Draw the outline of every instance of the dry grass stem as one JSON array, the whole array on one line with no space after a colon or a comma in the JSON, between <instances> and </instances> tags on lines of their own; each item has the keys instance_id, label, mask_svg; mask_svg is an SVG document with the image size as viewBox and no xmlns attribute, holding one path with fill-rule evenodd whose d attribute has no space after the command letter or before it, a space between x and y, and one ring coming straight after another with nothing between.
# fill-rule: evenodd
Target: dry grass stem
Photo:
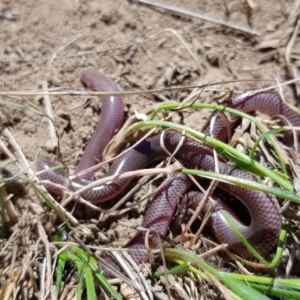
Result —
<instances>
[{"instance_id":1,"label":"dry grass stem","mask_svg":"<svg viewBox=\"0 0 300 300\"><path fill-rule=\"evenodd\" d=\"M167 174L171 174L178 171L182 169L182 168L181 164L177 163L176 163L164 168L144 169L140 170L127 172L116 176L116 175L109 176L102 179L96 180L76 191L64 201L64 205L66 205L79 196L83 193L93 188L108 182L115 180L119 180L127 178L131 178L135 177L148 175Z\"/></svg>"},{"instance_id":2,"label":"dry grass stem","mask_svg":"<svg viewBox=\"0 0 300 300\"><path fill-rule=\"evenodd\" d=\"M122 209L118 212L119 207L123 206L127 201L131 198L144 186L148 183L151 178L151 176L143 176L132 189L127 192L119 201L108 210L103 210L102 214L99 218L99 221L104 222L109 218L110 214L115 214L117 211L119 214L123 214L126 211L130 210L134 207L138 206L143 202L153 195L155 191L148 194L144 196L136 202L130 205L127 205L126 209Z\"/></svg>"},{"instance_id":3,"label":"dry grass stem","mask_svg":"<svg viewBox=\"0 0 300 300\"><path fill-rule=\"evenodd\" d=\"M134 271L135 273L133 274L135 278L136 279L131 278L134 280L138 280L137 279L141 282L141 284L145 289L145 293L142 289L141 292L141 297L144 299L154 299L154 296L151 290L151 288L142 271L141 270L141 269L134 261L130 255L126 252L122 252L122 254L129 263L131 267Z\"/></svg>"},{"instance_id":4,"label":"dry grass stem","mask_svg":"<svg viewBox=\"0 0 300 300\"><path fill-rule=\"evenodd\" d=\"M29 164L20 146L15 139L7 127L3 130L3 134L8 140L10 145L11 145L15 152L16 156L10 153L10 157L13 157L12 161L17 164L17 166L22 172L26 172L23 170L26 170L30 176L34 176L34 172L33 171L30 167L31 167L31 164ZM5 148L9 154L9 152L10 152L5 146Z\"/></svg>"},{"instance_id":5,"label":"dry grass stem","mask_svg":"<svg viewBox=\"0 0 300 300\"><path fill-rule=\"evenodd\" d=\"M251 78L247 79L231 80L226 80L213 82L209 82L204 84L188 85L184 85L161 88L156 89L142 90L131 91L113 92L86 91L51 91L47 92L42 90L32 91L25 91L27 90L19 91L0 91L0 96L36 96L40 95L42 96L46 95L59 96L110 96L114 95L119 96L125 96L149 94L151 95L159 93L171 92L175 91L193 89L200 88L200 89L209 87L218 85L217 86L235 83L250 82L269 82L271 83L275 81L271 79L256 79ZM281 86L289 85L296 82L300 80L300 77L293 79L280 83ZM277 84L263 89L253 90L253 92L258 92L267 90L271 90L277 87Z\"/></svg>"},{"instance_id":6,"label":"dry grass stem","mask_svg":"<svg viewBox=\"0 0 300 300\"><path fill-rule=\"evenodd\" d=\"M42 272L44 275L45 280L42 281L43 285L45 284L44 289L42 289L42 293L44 294L42 298L46 298L49 293L50 293L52 284L53 284L53 276L54 270L52 270L51 257L50 249L51 249L49 242L48 237L42 225L38 220L37 222L37 226L39 235L44 245L45 252L46 254L44 260L42 264Z\"/></svg>"},{"instance_id":7,"label":"dry grass stem","mask_svg":"<svg viewBox=\"0 0 300 300\"><path fill-rule=\"evenodd\" d=\"M217 245L213 248L199 255L199 257L203 258L204 259L209 257L213 255L218 255L216 254L220 251L226 251L228 246L228 244L220 244L222 245Z\"/></svg>"},{"instance_id":8,"label":"dry grass stem","mask_svg":"<svg viewBox=\"0 0 300 300\"><path fill-rule=\"evenodd\" d=\"M80 37L76 37L72 39L72 40L68 42L63 44L62 46L57 49L49 59L48 64L51 65L56 58L58 53L64 50L64 49L77 41L83 37L81 35Z\"/></svg>"},{"instance_id":9,"label":"dry grass stem","mask_svg":"<svg viewBox=\"0 0 300 300\"><path fill-rule=\"evenodd\" d=\"M290 66L291 62L291 53L297 38L300 26L300 18L299 18L293 31L293 32L292 36L287 45L285 51L285 57L286 61Z\"/></svg>"},{"instance_id":10,"label":"dry grass stem","mask_svg":"<svg viewBox=\"0 0 300 300\"><path fill-rule=\"evenodd\" d=\"M43 100L44 104L45 110L47 116L49 129L50 138L47 142L47 149L51 150L52 151L57 147L58 143L57 133L56 131L54 117L52 107L51 99L49 94L45 94L43 97L44 101ZM46 81L43 81L41 85L42 85L42 89L46 92L48 91L48 85Z\"/></svg>"},{"instance_id":11,"label":"dry grass stem","mask_svg":"<svg viewBox=\"0 0 300 300\"><path fill-rule=\"evenodd\" d=\"M228 22L216 19L203 14L198 13L193 11L182 8L177 7L153 1L143 0L137 0L134 2L141 3L146 5L153 6L159 8L179 14L181 14L193 17L209 22L219 25L225 26L233 29L239 31L247 33L253 35L260 35L259 33L252 29L244 27L245 26L239 26L233 23Z\"/></svg>"},{"instance_id":12,"label":"dry grass stem","mask_svg":"<svg viewBox=\"0 0 300 300\"><path fill-rule=\"evenodd\" d=\"M229 291L215 276L208 272L209 271L204 270L204 272L210 279L218 289L219 289L226 300L234 300L234 299L231 295Z\"/></svg>"}]
</instances>

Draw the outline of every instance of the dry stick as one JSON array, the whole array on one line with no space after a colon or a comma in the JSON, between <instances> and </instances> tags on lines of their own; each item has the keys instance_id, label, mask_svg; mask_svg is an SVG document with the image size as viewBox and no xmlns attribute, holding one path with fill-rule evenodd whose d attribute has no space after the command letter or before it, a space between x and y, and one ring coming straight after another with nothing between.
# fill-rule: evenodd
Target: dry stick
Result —
<instances>
[{"instance_id":1,"label":"dry stick","mask_svg":"<svg viewBox=\"0 0 300 300\"><path fill-rule=\"evenodd\" d=\"M115 258L117 262L118 262L122 269L135 284L135 290L139 292L143 299L149 300L145 292L145 289L143 288L138 280L139 277L137 276L138 274L137 273L133 273L131 269L128 266L128 262L126 262L123 256L125 256L126 258L126 254L124 253L122 253L122 257L117 251L112 251L112 254ZM131 267L135 264L132 259L131 262ZM135 265L135 271L139 269L137 265ZM133 286L129 284L130 287L134 287ZM129 257L129 253L127 257L127 259ZM152 296L151 299L153 299Z\"/></svg>"},{"instance_id":2,"label":"dry stick","mask_svg":"<svg viewBox=\"0 0 300 300\"><path fill-rule=\"evenodd\" d=\"M6 127L3 132L3 133L8 139L10 145L12 146L18 157L18 161L11 153L9 157L13 157L13 160L19 168L19 169L23 171L26 170L30 178L34 180L34 182L39 182L39 181L31 167L28 162L19 145L14 138L10 132ZM48 200L61 211L61 213L65 216L64 221L66 221L69 227L70 227L69 221L74 225L79 225L78 221L69 213L58 203L54 199L52 196L48 195ZM46 189L44 188L41 190L45 193L47 193Z\"/></svg>"},{"instance_id":3,"label":"dry stick","mask_svg":"<svg viewBox=\"0 0 300 300\"><path fill-rule=\"evenodd\" d=\"M130 279L137 284L138 288L138 290L143 290L138 284L136 281L136 279L130 269L128 265L124 259L118 252L119 251L110 251L112 255L113 255L115 259L118 263L123 271L128 275L129 279Z\"/></svg>"},{"instance_id":4,"label":"dry stick","mask_svg":"<svg viewBox=\"0 0 300 300\"><path fill-rule=\"evenodd\" d=\"M299 68L295 67L292 67L291 70L292 77L295 78L300 75L300 71ZM295 83L295 90L298 97L300 97L300 84Z\"/></svg>"},{"instance_id":5,"label":"dry stick","mask_svg":"<svg viewBox=\"0 0 300 300\"><path fill-rule=\"evenodd\" d=\"M122 252L122 254L129 263L133 270L136 272L135 275L138 275L134 278L131 279L136 280L137 280L137 277L141 282L141 283L144 287L147 294L148 294L149 298L146 295L144 291L141 291L141 295L144 299L148 299L150 298L152 300L154 299L153 292L152 294L151 288L140 268L135 262L130 255L126 252Z\"/></svg>"},{"instance_id":6,"label":"dry stick","mask_svg":"<svg viewBox=\"0 0 300 300\"><path fill-rule=\"evenodd\" d=\"M294 268L295 264L295 260L297 256L297 251L293 250L295 251L289 251L289 256L286 268L286 275L291 276L291 273ZM294 240L295 245L299 245L300 242L295 233L291 232L291 235Z\"/></svg>"},{"instance_id":7,"label":"dry stick","mask_svg":"<svg viewBox=\"0 0 300 300\"><path fill-rule=\"evenodd\" d=\"M8 217L8 221L10 225L11 226L15 225L18 221L18 215L13 204L11 198L15 195L11 194L7 195L6 189L5 186L0 186L0 192L3 203L3 207L6 212Z\"/></svg>"},{"instance_id":8,"label":"dry stick","mask_svg":"<svg viewBox=\"0 0 300 300\"><path fill-rule=\"evenodd\" d=\"M205 270L203 270L205 274L209 277L213 284L219 289L226 300L232 300L234 299L231 295L230 291L228 289L224 284L220 282L218 278L217 278L212 274L209 272Z\"/></svg>"},{"instance_id":9,"label":"dry stick","mask_svg":"<svg viewBox=\"0 0 300 300\"><path fill-rule=\"evenodd\" d=\"M13 243L13 241L15 237L16 237L18 233L17 230L13 230L12 235L7 239L5 244L1 245L0 257L3 257L5 252L5 251L9 251L9 249L7 249L11 243L12 245ZM11 263L11 269L13 268L12 263ZM12 261L12 260L9 261L13 262ZM10 274L11 272L11 271L10 269Z\"/></svg>"},{"instance_id":10,"label":"dry stick","mask_svg":"<svg viewBox=\"0 0 300 300\"><path fill-rule=\"evenodd\" d=\"M12 163L15 163L17 167L21 170L22 170L21 166L18 163L18 162L15 157L12 153L7 147L4 142L0 139L0 149L8 156ZM5 129L6 130L5 128L3 132L5 133Z\"/></svg>"},{"instance_id":11,"label":"dry stick","mask_svg":"<svg viewBox=\"0 0 300 300\"><path fill-rule=\"evenodd\" d=\"M202 74L203 74L202 70L201 63L198 58L197 54L192 50L185 40L177 31L170 28L166 28L168 29L163 29L162 32L166 31L170 31L171 32L178 38L181 43L186 49L192 58L193 58L197 65L199 73ZM159 32L158 34L160 34Z\"/></svg>"},{"instance_id":12,"label":"dry stick","mask_svg":"<svg viewBox=\"0 0 300 300\"><path fill-rule=\"evenodd\" d=\"M155 7L164 9L172 12L198 18L218 25L222 25L248 34L260 36L260 34L256 31L246 27L242 26L237 26L236 24L216 19L203 14L197 13L193 11L182 8L180 8L173 6L167 5L153 1L143 0L138 0L134 2L140 3L151 6L155 6Z\"/></svg>"},{"instance_id":13,"label":"dry stick","mask_svg":"<svg viewBox=\"0 0 300 300\"><path fill-rule=\"evenodd\" d=\"M171 286L169 278L167 273L168 269L167 267L166 260L164 253L164 248L162 244L162 241L159 235L160 234L156 234L158 239L159 247L161 255L160 254L164 270L166 282L167 283L166 286L168 297L170 299L172 299L171 294ZM146 241L146 236L145 239L145 243L148 240L150 239L148 237ZM154 262L152 262L151 264L152 266ZM149 236L148 232L147 235Z\"/></svg>"},{"instance_id":14,"label":"dry stick","mask_svg":"<svg viewBox=\"0 0 300 300\"><path fill-rule=\"evenodd\" d=\"M136 202L130 205L129 205L124 209L117 211L117 209L121 206L130 198L141 189L144 185L148 183L152 176L144 176L139 180L137 184L120 199L114 206L107 210L102 210L100 211L104 214L100 219L99 217L99 221L104 222L108 219L107 218L113 215L118 214L122 214L126 212L132 208L137 206L144 201L155 194L160 188L160 187L151 192L151 193L144 196ZM159 177L162 174L158 174ZM157 167L159 168L161 164Z\"/></svg>"},{"instance_id":15,"label":"dry stick","mask_svg":"<svg viewBox=\"0 0 300 300\"><path fill-rule=\"evenodd\" d=\"M75 192L62 185L54 183L48 180L40 180L38 183L41 185L45 185L59 189L69 197L63 201L61 205L59 204L52 198L53 205L57 205L59 209L65 212L64 207L72 201L76 196L77 201L96 211L97 211L113 216L121 214L126 212L139 203L143 201L148 197L156 193L159 188L150 194L142 198L139 202L129 206L126 208L119 211L112 211L113 208L118 207L118 202L114 207L108 210L102 209L94 205L90 202L77 195L92 187L93 186L97 186L112 180L131 177L142 176L149 174L149 176L157 175L179 171L183 167L178 163L174 163L174 164L165 168L143 169L124 173L118 176L114 175L100 179L91 183L88 188L86 186ZM127 197L127 193L120 201L124 201Z\"/></svg>"},{"instance_id":16,"label":"dry stick","mask_svg":"<svg viewBox=\"0 0 300 300\"><path fill-rule=\"evenodd\" d=\"M50 145L48 145L52 148L56 147L58 145L58 141L56 131L54 124L54 118L51 101L49 94L44 94L46 95L43 95L45 110L45 111L47 115L50 137ZM48 85L46 81L43 81L42 84L42 88L46 93L48 90Z\"/></svg>"},{"instance_id":17,"label":"dry stick","mask_svg":"<svg viewBox=\"0 0 300 300\"><path fill-rule=\"evenodd\" d=\"M65 196L71 196L74 192L66 187L62 185L54 183L48 180L40 180L37 184L44 188L44 185L51 188L52 187L56 189L61 191ZM94 205L90 202L80 197L79 197L77 202L81 203L94 210L112 215L116 215L118 214L127 212L130 208L124 209L123 210L116 213L108 210L102 209ZM49 200L51 196L51 202L57 209L62 211L62 213L66 213L68 214L70 212L65 211L64 206L68 204L64 204L63 200L61 205L56 201L54 200L50 194L48 194ZM42 191L46 191L46 193L48 193L46 189ZM73 224L75 225L79 225L78 221L77 224ZM90 230L87 230L88 233L90 233Z\"/></svg>"},{"instance_id":18,"label":"dry stick","mask_svg":"<svg viewBox=\"0 0 300 300\"><path fill-rule=\"evenodd\" d=\"M138 42L134 42L123 45L119 45L114 47L110 47L107 49L100 50L86 51L80 52L80 53L63 56L59 56L54 59L59 60L63 60L75 58L83 56L103 54L103 53L112 52L117 50L128 49L135 46L141 45L152 42L156 40L161 39L161 37L152 37L154 38L149 38L145 40ZM43 56L40 58L30 58L24 59L26 58L16 59L1 59L0 57L0 62L43 62L51 60L52 59L51 55L50 57ZM171 37L173 36L169 36L167 37Z\"/></svg>"},{"instance_id":19,"label":"dry stick","mask_svg":"<svg viewBox=\"0 0 300 300\"><path fill-rule=\"evenodd\" d=\"M252 8L252 10L256 8L258 6L251 0L246 0L247 4L248 5L251 10Z\"/></svg>"},{"instance_id":20,"label":"dry stick","mask_svg":"<svg viewBox=\"0 0 300 300\"><path fill-rule=\"evenodd\" d=\"M300 26L300 19L299 17L296 25L293 31L292 37L291 38L288 43L286 47L285 54L285 58L286 62L290 65L291 64L290 55L293 47L295 43L296 39L297 38Z\"/></svg>"},{"instance_id":21,"label":"dry stick","mask_svg":"<svg viewBox=\"0 0 300 300\"><path fill-rule=\"evenodd\" d=\"M114 92L87 91L76 91L72 90L66 91L52 91L46 92L42 90L36 90L30 91L26 90L20 91L0 91L0 96L28 96L47 95L47 94L51 95L60 96L64 95L75 96L109 96L113 95L118 96L127 96L139 94L152 94L157 93L170 92L178 90L188 89L203 88L211 86L228 84L244 82L274 82L274 80L268 79L258 79L248 78L250 79L229 80L210 82L202 84L198 84L183 86L177 86L161 88L145 90L128 91ZM287 85L293 83L298 80L300 80L300 76L298 79L287 81L280 85ZM270 87L268 88L271 89L278 86Z\"/></svg>"},{"instance_id":22,"label":"dry stick","mask_svg":"<svg viewBox=\"0 0 300 300\"><path fill-rule=\"evenodd\" d=\"M213 86L218 85L230 84L240 82L263 82L274 82L274 80L268 79L244 79L242 80L228 80L217 82L211 82L203 84L199 84L183 86L178 86L146 90L127 91L117 92L113 92L77 91L67 91L59 92L55 91L51 92L47 92L39 90L33 91L0 91L0 96L27 96L48 95L52 95L59 96L63 95L72 96L109 96L113 95L118 96L127 96L139 94L149 94L169 92L186 89L205 88ZM294 83L300 81L300 76L296 78L282 83L278 83L272 86L258 90L248 91L251 92L255 92L257 93L278 88L278 84L281 86L289 85Z\"/></svg>"},{"instance_id":23,"label":"dry stick","mask_svg":"<svg viewBox=\"0 0 300 300\"><path fill-rule=\"evenodd\" d=\"M43 274L47 273L46 280L42 283L45 283L45 289L42 290L43 294L44 292L44 297L41 297L41 299L46 299L51 290L51 286L53 283L51 279L52 278L51 265L51 258L49 241L46 233L44 229L44 228L38 220L37 223L36 223L39 235L44 245L45 253L45 258L43 262L44 270Z\"/></svg>"},{"instance_id":24,"label":"dry stick","mask_svg":"<svg viewBox=\"0 0 300 300\"><path fill-rule=\"evenodd\" d=\"M54 60L57 56L58 53L68 46L72 44L83 37L83 34L82 36L74 38L74 39L66 43L59 48L58 49L51 57L48 63L50 66Z\"/></svg>"},{"instance_id":25,"label":"dry stick","mask_svg":"<svg viewBox=\"0 0 300 300\"><path fill-rule=\"evenodd\" d=\"M47 288L45 287L46 283L46 278L47 278L46 274L46 270L48 269L46 265L47 263L47 254L46 252L46 257L43 258L41 262L38 263L38 271L40 287L40 299L46 299L44 295L49 293L46 293ZM45 248L47 249L46 246Z\"/></svg>"},{"instance_id":26,"label":"dry stick","mask_svg":"<svg viewBox=\"0 0 300 300\"><path fill-rule=\"evenodd\" d=\"M241 274L248 275L253 275L253 273L248 270L242 263L242 262L238 260L238 259L231 256L231 257L236 265Z\"/></svg>"},{"instance_id":27,"label":"dry stick","mask_svg":"<svg viewBox=\"0 0 300 300\"><path fill-rule=\"evenodd\" d=\"M100 265L107 270L117 276L115 277L119 279L120 279L127 284L137 290L141 290L142 288L136 283L136 279L132 280L130 279L121 272L115 268L110 264L102 257L96 253L94 253L94 255ZM121 250L128 250L123 248L124 249L117 249L117 251L113 252L112 250L112 252L113 257L119 262L118 258L116 257L120 258L120 256L118 256L117 252ZM123 262L119 265L123 264L124 261L120 260ZM110 248L108 251L111 252ZM111 280L109 281L113 281L115 280Z\"/></svg>"},{"instance_id":28,"label":"dry stick","mask_svg":"<svg viewBox=\"0 0 300 300\"><path fill-rule=\"evenodd\" d=\"M30 169L30 165L28 163L26 158L21 149L21 148L14 138L10 132L6 127L3 131L3 135L8 139L9 143L12 147L16 153L18 157L18 159L6 148L8 152L10 155L9 156L12 160L17 166L21 171L23 171L27 169L28 173L32 176L34 176L34 172Z\"/></svg>"},{"instance_id":29,"label":"dry stick","mask_svg":"<svg viewBox=\"0 0 300 300\"><path fill-rule=\"evenodd\" d=\"M87 185L76 191L69 197L65 200L65 204L67 204L78 196L84 192L89 190L90 189L98 186L102 184L110 181L139 176L150 175L154 175L164 173L172 173L180 170L182 167L181 165L174 163L168 167L164 168L145 169L134 171L130 171L119 175L115 175L109 176L99 180L93 181Z\"/></svg>"},{"instance_id":30,"label":"dry stick","mask_svg":"<svg viewBox=\"0 0 300 300\"><path fill-rule=\"evenodd\" d=\"M292 67L291 59L292 55L291 54L293 48L298 35L299 30L300 26L300 19L298 16L298 20L294 29L293 32L292 36L289 41L286 47L285 52L285 59L289 66L288 67L290 73L293 78L296 78L298 75L299 77L299 72L297 72L297 68L293 66ZM300 90L299 85L298 86L296 82L294 86L296 94L299 98L300 94ZM299 2L298 0L298 4L299 6Z\"/></svg>"},{"instance_id":31,"label":"dry stick","mask_svg":"<svg viewBox=\"0 0 300 300\"><path fill-rule=\"evenodd\" d=\"M128 248L120 248L119 246L115 247L112 247L108 245L108 247L103 246L99 245L99 246L86 245L86 246L88 249L106 251L112 251L127 252L128 250ZM77 243L67 242L53 242L53 244L66 244L66 246L70 245L81 246Z\"/></svg>"},{"instance_id":32,"label":"dry stick","mask_svg":"<svg viewBox=\"0 0 300 300\"><path fill-rule=\"evenodd\" d=\"M6 211L9 221L9 222L11 226L17 223L18 221L18 215L15 210L15 208L11 200L13 194L9 194L8 196L5 186L0 185L0 196L3 200L3 206ZM2 140L0 138L0 147L4 153L8 156L13 163L17 164L16 158L14 156L6 146Z\"/></svg>"},{"instance_id":33,"label":"dry stick","mask_svg":"<svg viewBox=\"0 0 300 300\"><path fill-rule=\"evenodd\" d=\"M215 243L213 245L214 247L199 255L199 257L204 259L211 256L216 254L219 251L224 251L228 252L226 251L227 245L228 244L219 244L219 245ZM209 241L211 240L205 239L205 241Z\"/></svg>"},{"instance_id":34,"label":"dry stick","mask_svg":"<svg viewBox=\"0 0 300 300\"><path fill-rule=\"evenodd\" d=\"M24 258L22 262L22 274L20 274L20 278L18 281L18 282L22 282L27 278L27 274L29 273L31 278L33 278L33 271L31 266L33 266L38 260L40 253L39 247L41 238L39 238L33 246L34 246L34 248L30 247L29 246L27 254ZM34 280L34 289L37 290L36 282ZM27 237L29 235L27 231L26 233L25 233ZM15 251L18 251L17 247L15 247L13 248L17 250ZM13 267L16 264L12 264Z\"/></svg>"},{"instance_id":35,"label":"dry stick","mask_svg":"<svg viewBox=\"0 0 300 300\"><path fill-rule=\"evenodd\" d=\"M212 193L213 190L215 189L217 182L216 180L212 180L212 181L209 187L205 192L200 202L188 223L185 227L183 233L182 231L182 235L183 235L188 231L195 220L199 215L206 201L210 200L208 199ZM202 230L204 225L201 225L201 226L190 242L189 244L189 248L196 243L196 239L198 239L200 234Z\"/></svg>"}]
</instances>

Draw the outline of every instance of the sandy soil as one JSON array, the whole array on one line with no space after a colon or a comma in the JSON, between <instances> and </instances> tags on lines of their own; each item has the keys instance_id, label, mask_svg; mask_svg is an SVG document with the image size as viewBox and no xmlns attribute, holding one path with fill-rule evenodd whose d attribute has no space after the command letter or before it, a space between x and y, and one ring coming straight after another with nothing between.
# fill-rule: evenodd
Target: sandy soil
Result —
<instances>
[{"instance_id":1,"label":"sandy soil","mask_svg":"<svg viewBox=\"0 0 300 300\"><path fill-rule=\"evenodd\" d=\"M50 99L53 111L56 131L59 138L61 160L75 166L102 112L98 98L85 95L70 95L69 91L85 91L79 81L79 72L83 67L91 66L102 71L117 82L126 91L135 91L218 82L211 90L235 89L241 91L276 86L276 81L283 82L296 78L300 59L299 50L300 38L293 39L299 8L295 10L295 0L253 1L240 1L236 0L220 1L159 1L163 4L201 14L214 20L210 22L194 17L124 0L114 1L41 1L0 1L0 74L2 145L1 166L16 176L24 166L16 166L7 155L4 145L17 156L16 150L3 128L7 128L23 152L29 163L34 161L38 155L55 159L58 149L50 134L48 119L43 115L45 98L41 93L33 94L40 89L65 92L64 96L51 94ZM2 236L0 270L2 286L8 280L15 282L14 289L18 299L39 298L42 294L40 287L40 272L37 268L46 256L44 246L62 221L54 218L54 213L34 194L29 171L19 175L18 191L15 185L6 192L14 194L11 203L17 216L16 224L8 224ZM102 232L96 229L100 213L93 213L93 219L89 220L86 209L76 216L79 222L97 233L94 237L86 237L78 228L73 231L85 241L95 245L123 246L135 232L126 225L135 226L141 222L146 204L122 215L118 218L108 219ZM169 100L182 101L191 93L191 88L186 90L151 94L136 94L125 97L127 118L133 115L135 110L141 112L149 110L153 105ZM282 86L281 91L287 101L295 105L300 95L298 85L292 84ZM184 117L189 126L200 128L205 119L203 113L194 113ZM208 289L207 299L219 299L217 290ZM158 284L163 289L154 296L166 296L166 281ZM176 299L176 290L171 285L171 293ZM32 91L33 95L27 96L23 91ZM52 283L47 282L47 288L53 288ZM232 81L225 85L222 81ZM145 190L149 192L149 185Z\"/></svg>"}]
</instances>

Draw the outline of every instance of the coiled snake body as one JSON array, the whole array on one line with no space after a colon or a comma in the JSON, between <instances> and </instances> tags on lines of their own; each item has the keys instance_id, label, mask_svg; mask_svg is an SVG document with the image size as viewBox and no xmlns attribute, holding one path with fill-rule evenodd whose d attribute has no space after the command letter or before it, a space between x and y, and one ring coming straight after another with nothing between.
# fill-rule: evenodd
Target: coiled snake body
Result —
<instances>
[{"instance_id":1,"label":"coiled snake body","mask_svg":"<svg viewBox=\"0 0 300 300\"><path fill-rule=\"evenodd\" d=\"M240 222L232 212L222 201L218 200L211 215L209 223L217 238L222 243L227 243L231 250L242 256L248 256L249 254L223 217L222 210L226 210L235 224L249 242L263 255L267 254L277 241L282 222L278 201L274 196L241 187L220 182L218 186L243 202L249 211L251 218L251 223L247 226ZM114 133L121 127L123 120L123 103L122 98L113 96L101 97L102 105L102 112L101 117L92 137L76 169L77 173L92 166L102 158L102 152ZM146 212L142 226L153 230L162 235L167 234L169 226L180 199L189 189L193 183L185 174L178 174L171 180L155 195L150 207ZM298 114L285 104L277 93L269 92L263 92L256 94L246 93L232 98L226 101L225 105L248 112L261 111L273 115L280 115L284 117L294 126L300 126L300 119ZM109 169L107 176L120 174L133 170L137 170L155 161L162 160L167 156L161 146L160 134L148 138L114 161ZM175 156L185 167L210 171L215 170L215 161L212 155L212 150L187 137L186 137ZM70 183L64 170L50 170L56 164L46 159L42 159L37 162L38 171L49 170L40 175L41 179L68 186L74 191L90 183L93 173L88 173L81 177L77 177ZM99 203L111 199L124 190L130 179L118 179L86 191L81 196L93 203ZM95 70L91 69L86 69L81 72L81 80L84 85L94 90L105 91L119 91L119 87L114 82ZM138 263L148 261L148 254L145 248L145 233L139 233L128 243L129 252L134 260ZM254 176L233 166L220 156L218 160L220 173L256 181ZM174 131L169 131L164 134L164 145L169 152L173 153L181 138L181 134ZM214 137L224 141L227 135L227 130L221 118L217 118L214 128ZM153 248L157 247L157 238L154 234L149 236L149 245ZM288 145L292 145L293 141L292 134L288 131L285 135L285 140ZM193 201L202 196L195 192L191 192L190 197ZM55 189L51 191L58 194L62 192ZM208 205L204 205L204 211L208 210ZM203 131L208 131L208 124Z\"/></svg>"}]
</instances>

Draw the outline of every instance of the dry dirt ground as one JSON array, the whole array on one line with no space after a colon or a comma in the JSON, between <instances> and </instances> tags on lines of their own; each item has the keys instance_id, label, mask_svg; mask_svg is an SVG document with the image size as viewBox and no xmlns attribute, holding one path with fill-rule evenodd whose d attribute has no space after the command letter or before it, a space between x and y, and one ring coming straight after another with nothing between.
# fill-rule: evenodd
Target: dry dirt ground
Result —
<instances>
[{"instance_id":1,"label":"dry dirt ground","mask_svg":"<svg viewBox=\"0 0 300 300\"><path fill-rule=\"evenodd\" d=\"M279 82L286 82L299 76L300 51L298 31L299 27L299 1L290 0L256 1L221 0L205 1L159 1L160 4L190 12L185 14L126 0L109 1L99 0L90 1L70 0L61 1L1 0L0 5L0 43L1 143L1 166L4 176L12 176L24 171L18 178L18 185L7 186L6 191L12 197L2 218L6 215L7 222L1 233L0 264L1 285L0 291L10 293L19 299L49 297L55 295L51 274L42 270L46 263L50 268L56 253L53 248L46 250L53 234L64 221L54 217L54 212L41 202L33 190L30 174L21 163L16 147L19 146L29 164L40 155L55 159L58 149L49 131L49 120L43 116L44 106L47 96L41 94L41 88L53 92L48 98L52 106L56 131L59 138L61 160L74 166L88 141L102 111L97 97L70 95L69 91L85 91L79 81L78 73L83 67L91 66L102 71L117 82L126 91L143 91L178 86L198 85L210 82L219 82L206 93L228 89L251 90L274 86ZM107 220L102 233L97 228L99 213L93 213L91 220L86 208L75 214L77 221L91 229L94 235L86 237L79 227L74 225L67 230L89 245L116 247L123 246L134 233L127 225L136 226L141 223L145 203L143 207ZM149 110L153 105L170 100L183 101L193 90L184 88L182 91L169 91L164 93L134 94L125 98L127 118L133 115L135 110L141 112ZM172 297L177 298L192 297L180 278L176 282L152 281L154 297L162 298L167 297L166 284ZM295 105L300 96L299 87L294 82L281 86L280 91L287 101ZM218 289L204 288L195 278L196 294L201 292L203 299L220 299ZM205 119L203 113L193 113L186 117L186 124L199 129ZM64 300L74 292L71 282L68 291L57 297ZM8 155L9 151L18 158L15 164ZM160 263L159 258L153 267L154 271ZM211 18L212 22L204 20L201 16ZM33 95L25 95L25 91L30 91ZM188 14L198 13L198 18ZM293 267L290 275L296 275ZM286 272L281 270L280 276L284 276ZM55 95L58 90L64 95ZM178 289L182 289L182 294L178 295ZM41 274L46 275L44 283ZM72 212L70 204L67 211ZM225 81L232 81L226 84L220 82Z\"/></svg>"}]
</instances>

